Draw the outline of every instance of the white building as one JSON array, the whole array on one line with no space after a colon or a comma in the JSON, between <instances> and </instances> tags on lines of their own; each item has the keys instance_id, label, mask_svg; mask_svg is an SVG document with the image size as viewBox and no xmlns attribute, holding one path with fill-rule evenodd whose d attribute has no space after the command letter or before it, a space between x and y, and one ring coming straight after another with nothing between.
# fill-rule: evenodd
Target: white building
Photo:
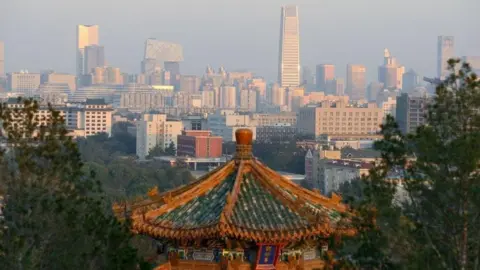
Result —
<instances>
[{"instance_id":1,"label":"white building","mask_svg":"<svg viewBox=\"0 0 480 270\"><path fill-rule=\"evenodd\" d=\"M255 90L249 89L244 89L240 91L240 108L245 111L254 112L257 110L257 93Z\"/></svg>"},{"instance_id":2,"label":"white building","mask_svg":"<svg viewBox=\"0 0 480 270\"><path fill-rule=\"evenodd\" d=\"M206 108L215 108L215 103L216 105L215 99L216 95L214 90L206 90L202 91L202 106Z\"/></svg>"},{"instance_id":3,"label":"white building","mask_svg":"<svg viewBox=\"0 0 480 270\"><path fill-rule=\"evenodd\" d=\"M173 142L177 147L177 136L180 135L183 129L183 125L181 121L168 121L166 114L144 114L143 119L137 122L137 137L136 150L137 156L141 159L145 159L151 149L158 145L164 148L168 147Z\"/></svg>"},{"instance_id":4,"label":"white building","mask_svg":"<svg viewBox=\"0 0 480 270\"><path fill-rule=\"evenodd\" d=\"M220 108L225 109L235 109L236 107L236 88L233 86L222 86L220 89Z\"/></svg>"},{"instance_id":5,"label":"white building","mask_svg":"<svg viewBox=\"0 0 480 270\"><path fill-rule=\"evenodd\" d=\"M385 120L387 115L390 115L394 117L396 116L396 98L390 97L388 97L386 101L385 101L381 104L381 108L383 108L383 112L384 118Z\"/></svg>"},{"instance_id":6,"label":"white building","mask_svg":"<svg viewBox=\"0 0 480 270\"><path fill-rule=\"evenodd\" d=\"M107 104L103 99L88 99L83 103L67 103L65 109L66 121L67 127L73 131L73 135L83 137L90 136L102 133L106 133L110 137L112 133L112 117L113 109L111 104Z\"/></svg>"}]
</instances>

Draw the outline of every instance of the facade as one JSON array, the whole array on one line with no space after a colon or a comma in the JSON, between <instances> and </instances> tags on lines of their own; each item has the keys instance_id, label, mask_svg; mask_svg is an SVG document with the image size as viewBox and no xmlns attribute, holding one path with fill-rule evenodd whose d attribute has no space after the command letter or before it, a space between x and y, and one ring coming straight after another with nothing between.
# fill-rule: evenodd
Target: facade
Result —
<instances>
[{"instance_id":1,"label":"facade","mask_svg":"<svg viewBox=\"0 0 480 270\"><path fill-rule=\"evenodd\" d=\"M161 91L145 88L145 90L138 89L126 91L118 91L113 94L113 103L116 109L120 108L127 109L133 112L147 112L151 110L157 110L163 108L167 106L168 102L172 97L172 93L168 91Z\"/></svg>"},{"instance_id":2,"label":"facade","mask_svg":"<svg viewBox=\"0 0 480 270\"><path fill-rule=\"evenodd\" d=\"M177 138L181 133L183 126L181 121L167 121L167 114L144 114L142 119L136 123L137 131L136 153L139 158L143 160L147 157L151 149L158 145L164 148L168 147L173 142L178 149Z\"/></svg>"},{"instance_id":3,"label":"facade","mask_svg":"<svg viewBox=\"0 0 480 270\"><path fill-rule=\"evenodd\" d=\"M364 65L359 65L347 64L347 69L346 93L353 100L359 100L365 98L366 82L366 69Z\"/></svg>"},{"instance_id":4,"label":"facade","mask_svg":"<svg viewBox=\"0 0 480 270\"><path fill-rule=\"evenodd\" d=\"M222 137L216 136L212 136L211 131L203 130L184 130L180 136L179 134L177 140L178 144L177 151L177 156L185 156L199 158L216 158L222 156Z\"/></svg>"},{"instance_id":5,"label":"facade","mask_svg":"<svg viewBox=\"0 0 480 270\"><path fill-rule=\"evenodd\" d=\"M242 89L240 92L240 102L239 106L241 110L251 112L256 112L257 108L257 91L256 91L252 89Z\"/></svg>"},{"instance_id":6,"label":"facade","mask_svg":"<svg viewBox=\"0 0 480 270\"><path fill-rule=\"evenodd\" d=\"M454 44L454 37L452 36L438 36L437 43L437 77L441 79L444 79L449 74L447 61L450 59L455 57Z\"/></svg>"},{"instance_id":7,"label":"facade","mask_svg":"<svg viewBox=\"0 0 480 270\"><path fill-rule=\"evenodd\" d=\"M345 94L345 82L343 78L335 78L331 80L328 80L326 83L326 93L331 95L342 96Z\"/></svg>"},{"instance_id":8,"label":"facade","mask_svg":"<svg viewBox=\"0 0 480 270\"><path fill-rule=\"evenodd\" d=\"M76 71L77 78L82 78L80 77L88 72L88 70L85 70L84 63L85 51L85 47L93 45L99 45L99 29L98 25L77 25L77 30L76 53L76 67L77 73Z\"/></svg>"},{"instance_id":9,"label":"facade","mask_svg":"<svg viewBox=\"0 0 480 270\"><path fill-rule=\"evenodd\" d=\"M205 90L201 92L202 98L202 106L208 108L215 108L217 103L216 102L216 92L213 90Z\"/></svg>"},{"instance_id":10,"label":"facade","mask_svg":"<svg viewBox=\"0 0 480 270\"><path fill-rule=\"evenodd\" d=\"M98 67L102 67L106 66L105 55L103 46L95 45L89 45L84 48L84 69L85 74L91 73L94 69Z\"/></svg>"},{"instance_id":11,"label":"facade","mask_svg":"<svg viewBox=\"0 0 480 270\"><path fill-rule=\"evenodd\" d=\"M184 75L180 76L180 91L190 93L198 93L200 89L200 86L201 82L200 78L194 75Z\"/></svg>"},{"instance_id":12,"label":"facade","mask_svg":"<svg viewBox=\"0 0 480 270\"><path fill-rule=\"evenodd\" d=\"M46 83L51 84L67 84L68 86L69 91L75 91L76 89L76 77L73 75L69 74L50 72L45 73L41 74L41 83L44 84Z\"/></svg>"},{"instance_id":13,"label":"facade","mask_svg":"<svg viewBox=\"0 0 480 270\"><path fill-rule=\"evenodd\" d=\"M114 92L115 94L116 90L122 89L122 87L113 85L92 85L94 86L82 87L78 89L69 96L69 101L74 102L85 102L88 98L95 99L104 99L106 103L112 104L113 102Z\"/></svg>"},{"instance_id":14,"label":"facade","mask_svg":"<svg viewBox=\"0 0 480 270\"><path fill-rule=\"evenodd\" d=\"M320 64L316 66L316 86L317 90L323 91L326 92L330 94L334 94L337 92L328 92L328 81L334 80L335 78L335 66L331 64Z\"/></svg>"},{"instance_id":15,"label":"facade","mask_svg":"<svg viewBox=\"0 0 480 270\"><path fill-rule=\"evenodd\" d=\"M371 163L358 160L346 159L342 159L340 150L330 150L316 149L314 150L308 150L305 159L305 168L307 185L318 190L323 194L329 194L338 190L342 183L351 181L369 173L369 169L373 167Z\"/></svg>"},{"instance_id":16,"label":"facade","mask_svg":"<svg viewBox=\"0 0 480 270\"><path fill-rule=\"evenodd\" d=\"M278 141L282 142L294 140L297 133L295 126L288 125L284 125L278 124L280 125L266 126L256 126L256 141L261 142L267 142Z\"/></svg>"},{"instance_id":17,"label":"facade","mask_svg":"<svg viewBox=\"0 0 480 270\"><path fill-rule=\"evenodd\" d=\"M23 71L21 72L16 72L7 74L7 87L10 91L15 92L22 92L30 94L36 91L39 87L41 83L41 75L38 73L30 73L27 71Z\"/></svg>"},{"instance_id":18,"label":"facade","mask_svg":"<svg viewBox=\"0 0 480 270\"><path fill-rule=\"evenodd\" d=\"M115 214L121 221L130 216L132 231L153 237L158 245L159 254L155 261L164 261L156 269L176 269L180 270L193 269L277 269L281 270L294 269L302 269L306 270L323 269L326 265L322 258L327 255L329 239L334 235L353 235L353 231L339 223L341 216L350 214L338 195L334 194L329 198L301 187L264 165L252 156L252 132L247 129L239 129L236 134L236 153L232 160L201 177L191 184L162 194L154 187L143 200L129 203L115 204L113 208Z\"/></svg>"},{"instance_id":19,"label":"facade","mask_svg":"<svg viewBox=\"0 0 480 270\"><path fill-rule=\"evenodd\" d=\"M421 82L421 79L418 73L417 73L412 69L411 69L402 75L402 92L405 93L411 93L416 87L420 86Z\"/></svg>"},{"instance_id":20,"label":"facade","mask_svg":"<svg viewBox=\"0 0 480 270\"><path fill-rule=\"evenodd\" d=\"M397 63L396 58L391 55L388 49L384 49L384 60L383 65L379 67L378 72L378 81L383 84L384 88L391 89L402 89L402 77L404 73L405 68Z\"/></svg>"},{"instance_id":21,"label":"facade","mask_svg":"<svg viewBox=\"0 0 480 270\"><path fill-rule=\"evenodd\" d=\"M145 43L144 60L142 64L145 74L150 74L151 71L165 69L165 62L173 62L178 63L184 61L183 50L182 45L166 41L157 40L153 38L148 38Z\"/></svg>"},{"instance_id":22,"label":"facade","mask_svg":"<svg viewBox=\"0 0 480 270\"><path fill-rule=\"evenodd\" d=\"M296 126L297 120L297 114L293 112L282 112L278 113L272 114L260 113L251 114L251 124L253 124L256 126L268 126L283 125Z\"/></svg>"},{"instance_id":23,"label":"facade","mask_svg":"<svg viewBox=\"0 0 480 270\"><path fill-rule=\"evenodd\" d=\"M377 101L377 97L379 92L383 91L384 88L384 84L379 82L372 82L368 84L367 89L367 93L366 97L369 102L375 102Z\"/></svg>"},{"instance_id":24,"label":"facade","mask_svg":"<svg viewBox=\"0 0 480 270\"><path fill-rule=\"evenodd\" d=\"M335 135L342 134L360 135L363 134L373 134L378 132L382 123L383 115L383 109L378 107L373 103L369 103L363 106L350 106L342 102L334 103L325 102L317 106L308 106L300 109L297 120L297 128L299 133L313 135L318 138L321 134Z\"/></svg>"},{"instance_id":25,"label":"facade","mask_svg":"<svg viewBox=\"0 0 480 270\"><path fill-rule=\"evenodd\" d=\"M285 105L285 88L280 86L279 84L273 84L271 90L270 99L270 103L273 105L277 106L281 106Z\"/></svg>"},{"instance_id":26,"label":"facade","mask_svg":"<svg viewBox=\"0 0 480 270\"><path fill-rule=\"evenodd\" d=\"M281 23L279 57L279 70L278 81L281 87L300 86L300 42L299 27L298 6L283 6L281 12Z\"/></svg>"},{"instance_id":27,"label":"facade","mask_svg":"<svg viewBox=\"0 0 480 270\"><path fill-rule=\"evenodd\" d=\"M220 89L220 108L225 109L235 109L236 107L236 88L233 86L222 86Z\"/></svg>"},{"instance_id":28,"label":"facade","mask_svg":"<svg viewBox=\"0 0 480 270\"><path fill-rule=\"evenodd\" d=\"M399 128L404 134L408 133L412 133L416 132L416 128L426 123L426 116L428 105L429 99L425 96L413 96L405 93L397 98L396 105L396 120L398 124Z\"/></svg>"},{"instance_id":29,"label":"facade","mask_svg":"<svg viewBox=\"0 0 480 270\"><path fill-rule=\"evenodd\" d=\"M384 120L388 114L395 118L396 114L396 104L397 100L396 97L388 97L385 101L381 102L379 108L380 106L383 110Z\"/></svg>"},{"instance_id":30,"label":"facade","mask_svg":"<svg viewBox=\"0 0 480 270\"><path fill-rule=\"evenodd\" d=\"M72 135L76 137L83 137L90 136L102 133L105 133L111 136L113 108L111 104L107 104L103 99L88 99L84 102L74 103L67 103L64 108L65 120L67 127L72 131Z\"/></svg>"},{"instance_id":31,"label":"facade","mask_svg":"<svg viewBox=\"0 0 480 270\"><path fill-rule=\"evenodd\" d=\"M5 74L5 57L4 42L2 41L0 41L0 77L3 77Z\"/></svg>"}]
</instances>

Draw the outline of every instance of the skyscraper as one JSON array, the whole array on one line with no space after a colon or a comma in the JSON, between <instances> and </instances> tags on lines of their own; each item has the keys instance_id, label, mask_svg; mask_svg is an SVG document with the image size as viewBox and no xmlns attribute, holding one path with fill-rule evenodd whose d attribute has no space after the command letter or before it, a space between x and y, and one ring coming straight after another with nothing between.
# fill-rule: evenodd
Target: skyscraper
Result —
<instances>
[{"instance_id":1,"label":"skyscraper","mask_svg":"<svg viewBox=\"0 0 480 270\"><path fill-rule=\"evenodd\" d=\"M281 87L300 86L300 63L299 40L299 29L298 10L297 6L283 6L281 12L281 23L279 57L279 69L278 80Z\"/></svg>"},{"instance_id":2,"label":"skyscraper","mask_svg":"<svg viewBox=\"0 0 480 270\"><path fill-rule=\"evenodd\" d=\"M402 77L405 70L404 66L399 65L395 57L391 55L388 49L384 49L384 64L379 67L378 72L378 81L384 85L384 88L393 89L402 89Z\"/></svg>"},{"instance_id":3,"label":"skyscraper","mask_svg":"<svg viewBox=\"0 0 480 270\"><path fill-rule=\"evenodd\" d=\"M4 44L1 40L0 43L0 77L4 76L5 75L4 60Z\"/></svg>"},{"instance_id":4,"label":"skyscraper","mask_svg":"<svg viewBox=\"0 0 480 270\"><path fill-rule=\"evenodd\" d=\"M448 67L447 61L451 58L455 57L454 46L454 37L452 36L438 36L437 45L437 77L441 79L446 78L444 77L448 76L448 71L447 67Z\"/></svg>"},{"instance_id":5,"label":"skyscraper","mask_svg":"<svg viewBox=\"0 0 480 270\"><path fill-rule=\"evenodd\" d=\"M347 75L346 90L346 94L353 100L357 100L365 98L366 82L366 70L365 66L361 65L357 65L347 64Z\"/></svg>"},{"instance_id":6,"label":"skyscraper","mask_svg":"<svg viewBox=\"0 0 480 270\"><path fill-rule=\"evenodd\" d=\"M94 68L99 67L103 67L106 65L105 61L104 46L92 45L90 46L86 46L84 50L84 73L89 74L87 73L91 73Z\"/></svg>"},{"instance_id":7,"label":"skyscraper","mask_svg":"<svg viewBox=\"0 0 480 270\"><path fill-rule=\"evenodd\" d=\"M77 49L76 56L76 72L77 78L81 78L81 75L88 73L84 66L85 47L93 45L99 45L98 25L77 25L77 34L76 51Z\"/></svg>"},{"instance_id":8,"label":"skyscraper","mask_svg":"<svg viewBox=\"0 0 480 270\"><path fill-rule=\"evenodd\" d=\"M332 80L335 78L335 66L331 64L318 64L316 68L316 82L317 90L327 92L327 81Z\"/></svg>"}]
</instances>

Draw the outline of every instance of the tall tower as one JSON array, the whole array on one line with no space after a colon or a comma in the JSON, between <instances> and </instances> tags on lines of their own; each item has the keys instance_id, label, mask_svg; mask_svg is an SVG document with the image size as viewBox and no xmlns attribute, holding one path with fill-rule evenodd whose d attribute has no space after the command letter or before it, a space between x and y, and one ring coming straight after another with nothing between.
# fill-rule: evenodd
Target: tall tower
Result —
<instances>
[{"instance_id":1,"label":"tall tower","mask_svg":"<svg viewBox=\"0 0 480 270\"><path fill-rule=\"evenodd\" d=\"M4 60L4 44L1 40L0 43L0 77L4 76L5 75Z\"/></svg>"},{"instance_id":2,"label":"tall tower","mask_svg":"<svg viewBox=\"0 0 480 270\"><path fill-rule=\"evenodd\" d=\"M391 89L402 89L402 77L404 73L405 69L403 66L399 65L395 57L391 55L388 49L384 49L384 58L383 65L378 68L378 81L383 84L384 88Z\"/></svg>"},{"instance_id":3,"label":"tall tower","mask_svg":"<svg viewBox=\"0 0 480 270\"><path fill-rule=\"evenodd\" d=\"M447 68L448 66L447 61L455 56L454 47L454 37L452 36L438 36L437 47L437 77L441 79L445 78L448 74L449 73Z\"/></svg>"},{"instance_id":4,"label":"tall tower","mask_svg":"<svg viewBox=\"0 0 480 270\"><path fill-rule=\"evenodd\" d=\"M278 80L281 87L289 87L293 86L295 87L300 85L300 63L299 40L299 29L298 10L297 6L283 6L281 12L281 24L280 37L279 60L279 69Z\"/></svg>"},{"instance_id":5,"label":"tall tower","mask_svg":"<svg viewBox=\"0 0 480 270\"><path fill-rule=\"evenodd\" d=\"M346 88L346 92L352 100L357 100L365 98L366 86L366 70L365 66L361 65L357 65L347 64L347 75Z\"/></svg>"},{"instance_id":6,"label":"tall tower","mask_svg":"<svg viewBox=\"0 0 480 270\"><path fill-rule=\"evenodd\" d=\"M84 65L85 51L85 47L95 45L99 45L98 25L77 25L77 29L76 52L76 71L77 79L79 79L82 75L86 73Z\"/></svg>"},{"instance_id":7,"label":"tall tower","mask_svg":"<svg viewBox=\"0 0 480 270\"><path fill-rule=\"evenodd\" d=\"M327 85L329 81L334 79L335 77L335 66L331 64L318 64L316 68L316 82L317 90L321 90L322 91L327 92Z\"/></svg>"}]
</instances>

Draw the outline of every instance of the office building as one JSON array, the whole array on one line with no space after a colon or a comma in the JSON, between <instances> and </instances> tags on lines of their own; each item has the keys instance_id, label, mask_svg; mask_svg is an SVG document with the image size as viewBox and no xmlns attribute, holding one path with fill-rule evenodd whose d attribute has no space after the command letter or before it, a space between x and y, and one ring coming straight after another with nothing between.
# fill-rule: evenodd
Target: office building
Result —
<instances>
[{"instance_id":1,"label":"office building","mask_svg":"<svg viewBox=\"0 0 480 270\"><path fill-rule=\"evenodd\" d=\"M297 120L297 128L299 133L309 135L313 135L317 137L323 134L333 135L344 134L358 135L367 134L373 134L378 132L383 119L383 110L373 103L369 103L361 106L351 106L342 102L332 103L327 101L315 106L308 106L300 109Z\"/></svg>"},{"instance_id":2,"label":"office building","mask_svg":"<svg viewBox=\"0 0 480 270\"><path fill-rule=\"evenodd\" d=\"M422 125L426 124L426 115L428 107L429 99L425 95L421 96L415 96L404 93L397 98L396 105L396 120L398 124L400 131L405 134L410 133L415 133L417 128Z\"/></svg>"},{"instance_id":3,"label":"office building","mask_svg":"<svg viewBox=\"0 0 480 270\"><path fill-rule=\"evenodd\" d=\"M403 74L402 79L403 83L402 84L402 92L406 93L410 93L421 84L421 79L419 75L412 69L410 69L410 70Z\"/></svg>"},{"instance_id":4,"label":"office building","mask_svg":"<svg viewBox=\"0 0 480 270\"><path fill-rule=\"evenodd\" d=\"M116 91L113 95L113 103L116 109L127 109L132 112L137 112L141 113L146 112L153 110L159 110L167 106L168 102L172 99L172 91L160 91L145 87L146 88L139 88L129 89L126 91Z\"/></svg>"},{"instance_id":5,"label":"office building","mask_svg":"<svg viewBox=\"0 0 480 270\"><path fill-rule=\"evenodd\" d=\"M41 83L41 74L37 73L30 73L27 71L23 71L19 72L7 73L7 87L10 91L15 92L21 92L25 93L30 94L36 91L39 87Z\"/></svg>"},{"instance_id":6,"label":"office building","mask_svg":"<svg viewBox=\"0 0 480 270\"><path fill-rule=\"evenodd\" d=\"M454 44L454 37L452 36L438 36L437 45L437 77L441 79L444 79L449 74L448 67L448 60L455 57Z\"/></svg>"},{"instance_id":7,"label":"office building","mask_svg":"<svg viewBox=\"0 0 480 270\"><path fill-rule=\"evenodd\" d=\"M342 96L344 95L345 91L345 82L343 78L333 78L335 79L327 80L326 83L326 91L325 93L329 95Z\"/></svg>"},{"instance_id":8,"label":"office building","mask_svg":"<svg viewBox=\"0 0 480 270\"><path fill-rule=\"evenodd\" d=\"M387 99L382 102L379 102L379 107L383 109L383 114L385 120L388 114L395 118L396 116L396 107L397 97L387 97Z\"/></svg>"},{"instance_id":9,"label":"office building","mask_svg":"<svg viewBox=\"0 0 480 270\"><path fill-rule=\"evenodd\" d=\"M366 84L366 70L365 66L361 65L347 64L347 69L346 93L352 100L359 100L365 98Z\"/></svg>"},{"instance_id":10,"label":"office building","mask_svg":"<svg viewBox=\"0 0 480 270\"><path fill-rule=\"evenodd\" d=\"M216 94L214 90L205 90L201 92L202 98L202 106L206 108L214 108L216 107L215 98L215 94Z\"/></svg>"},{"instance_id":11,"label":"office building","mask_svg":"<svg viewBox=\"0 0 480 270\"><path fill-rule=\"evenodd\" d=\"M296 127L288 124L278 124L270 126L256 126L256 142L270 142L274 141L279 142L288 142L294 140L296 135Z\"/></svg>"},{"instance_id":12,"label":"office building","mask_svg":"<svg viewBox=\"0 0 480 270\"><path fill-rule=\"evenodd\" d=\"M308 66L304 66L302 69L302 75L301 84L308 92L310 91L314 91L316 87L315 81L315 74Z\"/></svg>"},{"instance_id":13,"label":"office building","mask_svg":"<svg viewBox=\"0 0 480 270\"><path fill-rule=\"evenodd\" d=\"M402 78L404 71L404 67L398 64L396 58L391 55L388 49L384 49L384 60L383 65L379 67L378 72L378 81L384 85L384 88L391 89L402 89Z\"/></svg>"},{"instance_id":14,"label":"office building","mask_svg":"<svg viewBox=\"0 0 480 270\"><path fill-rule=\"evenodd\" d=\"M170 42L157 40L153 38L146 39L145 45L144 58L142 62L142 73L148 75L156 71L159 71L163 69L171 71L176 75L180 75L180 70L179 63L184 60L183 53L183 47L179 44L174 43Z\"/></svg>"},{"instance_id":15,"label":"office building","mask_svg":"<svg viewBox=\"0 0 480 270\"><path fill-rule=\"evenodd\" d=\"M94 69L98 67L104 67L106 64L105 58L104 47L103 46L93 45L89 45L91 46L86 46L84 50L84 66L85 74L89 74L89 73L93 72Z\"/></svg>"},{"instance_id":16,"label":"office building","mask_svg":"<svg viewBox=\"0 0 480 270\"><path fill-rule=\"evenodd\" d=\"M183 130L181 135L178 135L178 139L177 156L183 156L199 158L217 158L222 156L222 137L218 136L212 136L211 131L205 130Z\"/></svg>"},{"instance_id":17,"label":"office building","mask_svg":"<svg viewBox=\"0 0 480 270\"><path fill-rule=\"evenodd\" d=\"M379 82L372 82L368 84L367 88L366 97L369 102L376 102L377 100L377 96L379 92L383 91L384 87L384 84Z\"/></svg>"},{"instance_id":18,"label":"office building","mask_svg":"<svg viewBox=\"0 0 480 270\"><path fill-rule=\"evenodd\" d=\"M281 23L279 55L278 80L281 87L300 86L300 51L299 28L298 8L295 6L284 6L281 10Z\"/></svg>"},{"instance_id":19,"label":"office building","mask_svg":"<svg viewBox=\"0 0 480 270\"><path fill-rule=\"evenodd\" d=\"M81 78L81 75L89 73L89 71L85 69L84 64L85 58L84 60L85 54L85 47L93 45L99 45L99 29L98 25L77 25L76 58L76 67L77 73L76 71L77 78Z\"/></svg>"},{"instance_id":20,"label":"office building","mask_svg":"<svg viewBox=\"0 0 480 270\"><path fill-rule=\"evenodd\" d=\"M243 111L255 112L257 109L257 93L255 90L247 89L242 89L240 92L240 109Z\"/></svg>"},{"instance_id":21,"label":"office building","mask_svg":"<svg viewBox=\"0 0 480 270\"><path fill-rule=\"evenodd\" d=\"M74 75L61 73L57 73L50 71L49 72L45 72L41 74L41 83L44 84L64 84L68 85L68 87L69 91L73 91L72 92L76 90L76 78Z\"/></svg>"},{"instance_id":22,"label":"office building","mask_svg":"<svg viewBox=\"0 0 480 270\"><path fill-rule=\"evenodd\" d=\"M220 108L225 109L235 109L236 107L236 88L233 86L224 86L220 87Z\"/></svg>"},{"instance_id":23,"label":"office building","mask_svg":"<svg viewBox=\"0 0 480 270\"><path fill-rule=\"evenodd\" d=\"M333 80L335 77L335 66L331 64L321 64L316 66L316 86L317 90L326 92L329 94L334 94L336 93L329 92L328 85L328 81Z\"/></svg>"},{"instance_id":24,"label":"office building","mask_svg":"<svg viewBox=\"0 0 480 270\"><path fill-rule=\"evenodd\" d=\"M248 83L248 88L253 89L257 91L257 94L262 101L266 99L267 85L265 79L261 78L254 78L250 80L248 80L247 85Z\"/></svg>"},{"instance_id":25,"label":"office building","mask_svg":"<svg viewBox=\"0 0 480 270\"><path fill-rule=\"evenodd\" d=\"M271 95L270 103L273 105L277 106L281 106L285 105L285 101L286 95L285 88L280 86L280 85L276 83L274 84L273 84L271 88L271 92L270 97Z\"/></svg>"},{"instance_id":26,"label":"office building","mask_svg":"<svg viewBox=\"0 0 480 270\"><path fill-rule=\"evenodd\" d=\"M166 114L144 114L141 120L136 122L137 131L136 154L141 159L145 159L148 155L151 149L158 145L165 150L173 141L176 148L178 148L177 139L181 133L183 126L181 121L173 121L167 120Z\"/></svg>"},{"instance_id":27,"label":"office building","mask_svg":"<svg viewBox=\"0 0 480 270\"><path fill-rule=\"evenodd\" d=\"M5 74L5 59L4 42L2 41L0 41L0 77L3 77Z\"/></svg>"},{"instance_id":28,"label":"office building","mask_svg":"<svg viewBox=\"0 0 480 270\"><path fill-rule=\"evenodd\" d=\"M180 78L180 91L190 93L198 93L200 89L200 86L201 82L200 78L194 75L181 75Z\"/></svg>"},{"instance_id":29,"label":"office building","mask_svg":"<svg viewBox=\"0 0 480 270\"><path fill-rule=\"evenodd\" d=\"M106 103L111 104L113 103L113 99L114 93L118 90L123 89L123 87L115 85L94 85L90 86L84 87L79 88L70 95L69 101L74 102L84 102L88 99L104 99Z\"/></svg>"}]
</instances>

